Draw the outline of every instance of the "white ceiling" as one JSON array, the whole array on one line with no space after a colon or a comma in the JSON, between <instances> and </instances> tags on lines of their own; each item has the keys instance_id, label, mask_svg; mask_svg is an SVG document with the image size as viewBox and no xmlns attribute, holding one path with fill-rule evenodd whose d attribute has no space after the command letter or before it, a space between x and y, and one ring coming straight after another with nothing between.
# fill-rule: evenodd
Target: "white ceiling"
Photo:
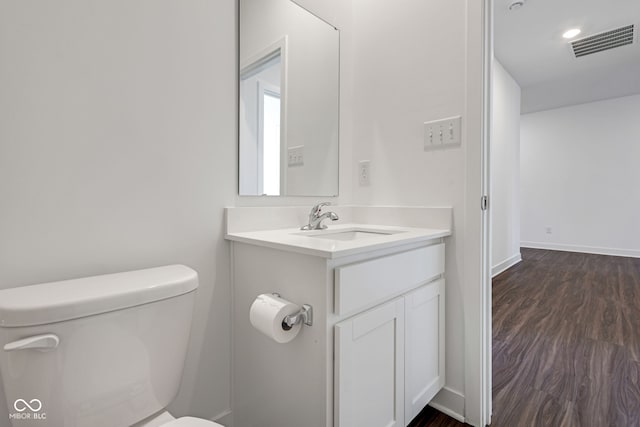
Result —
<instances>
[{"instance_id":1,"label":"white ceiling","mask_svg":"<svg viewBox=\"0 0 640 427\"><path fill-rule=\"evenodd\" d=\"M528 0L520 10L508 11L509 0L494 0L494 48L496 57L522 87L522 112L528 112L640 93L640 43L638 39L640 19L640 0ZM571 28L582 28L582 33L576 39L630 24L636 24L636 40L633 44L579 58L574 57L569 42L562 38L563 32Z\"/></svg>"}]
</instances>

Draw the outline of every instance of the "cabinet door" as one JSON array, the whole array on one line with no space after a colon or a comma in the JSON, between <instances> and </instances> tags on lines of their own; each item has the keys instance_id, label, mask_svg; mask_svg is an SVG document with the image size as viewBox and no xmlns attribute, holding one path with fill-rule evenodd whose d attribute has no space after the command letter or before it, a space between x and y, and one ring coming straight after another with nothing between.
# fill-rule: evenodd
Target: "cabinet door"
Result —
<instances>
[{"instance_id":1,"label":"cabinet door","mask_svg":"<svg viewBox=\"0 0 640 427\"><path fill-rule=\"evenodd\" d=\"M444 287L444 280L441 279L405 295L405 310L406 314L405 333L405 367L406 371L405 384L405 418L407 425L418 414L444 385L445 381L445 361L444 352L445 348Z\"/></svg>"},{"instance_id":2,"label":"cabinet door","mask_svg":"<svg viewBox=\"0 0 640 427\"><path fill-rule=\"evenodd\" d=\"M404 298L398 298L340 323L335 326L335 409L335 427L404 427Z\"/></svg>"}]
</instances>

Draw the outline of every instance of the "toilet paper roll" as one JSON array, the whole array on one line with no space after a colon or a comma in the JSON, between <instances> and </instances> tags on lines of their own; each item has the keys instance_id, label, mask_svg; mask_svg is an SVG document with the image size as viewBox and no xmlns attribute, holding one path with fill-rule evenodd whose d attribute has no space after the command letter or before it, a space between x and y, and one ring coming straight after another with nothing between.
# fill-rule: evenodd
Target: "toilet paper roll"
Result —
<instances>
[{"instance_id":1,"label":"toilet paper roll","mask_svg":"<svg viewBox=\"0 0 640 427\"><path fill-rule=\"evenodd\" d=\"M250 321L254 328L279 343L288 343L297 336L302 326L300 322L288 330L283 330L282 323L286 316L297 313L301 308L297 305L272 294L261 294L253 302L250 309Z\"/></svg>"}]
</instances>

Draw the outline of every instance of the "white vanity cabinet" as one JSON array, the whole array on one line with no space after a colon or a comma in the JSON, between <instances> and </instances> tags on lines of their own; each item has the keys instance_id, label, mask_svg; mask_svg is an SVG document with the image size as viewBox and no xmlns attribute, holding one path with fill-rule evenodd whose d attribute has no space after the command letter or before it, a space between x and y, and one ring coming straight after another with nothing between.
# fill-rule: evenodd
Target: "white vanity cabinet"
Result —
<instances>
[{"instance_id":1,"label":"white vanity cabinet","mask_svg":"<svg viewBox=\"0 0 640 427\"><path fill-rule=\"evenodd\" d=\"M294 426L317 427L405 427L445 384L444 333L444 234L388 245L375 245L342 255L337 252L314 253L303 248L291 250L262 241L254 242L243 235L228 236L232 242L233 316L233 424L238 427L283 427ZM313 326L303 326L296 338L285 344L276 343L253 328L248 321L249 308L255 297L268 292L277 293L289 301L313 306Z\"/></svg>"},{"instance_id":2,"label":"white vanity cabinet","mask_svg":"<svg viewBox=\"0 0 640 427\"><path fill-rule=\"evenodd\" d=\"M354 298L353 305L364 304L373 299L384 299L385 294L394 296L401 292L409 291L399 297L335 324L335 427L368 426L405 426L416 416L444 385L445 360L444 355L444 279L432 280L444 272L444 244L425 247L354 265L336 268L336 312L346 305L339 299L346 293L342 287L350 286L346 279L359 289L360 298ZM414 290L416 282L424 285Z\"/></svg>"},{"instance_id":3,"label":"white vanity cabinet","mask_svg":"<svg viewBox=\"0 0 640 427\"><path fill-rule=\"evenodd\" d=\"M445 280L441 279L408 293L404 298L405 306L405 370L405 419L407 424L417 415L445 384L445 284Z\"/></svg>"},{"instance_id":4,"label":"white vanity cabinet","mask_svg":"<svg viewBox=\"0 0 640 427\"><path fill-rule=\"evenodd\" d=\"M339 323L335 327L335 427L360 426L369 426L404 427L404 389L405 339L405 308L403 298L399 298Z\"/></svg>"}]
</instances>

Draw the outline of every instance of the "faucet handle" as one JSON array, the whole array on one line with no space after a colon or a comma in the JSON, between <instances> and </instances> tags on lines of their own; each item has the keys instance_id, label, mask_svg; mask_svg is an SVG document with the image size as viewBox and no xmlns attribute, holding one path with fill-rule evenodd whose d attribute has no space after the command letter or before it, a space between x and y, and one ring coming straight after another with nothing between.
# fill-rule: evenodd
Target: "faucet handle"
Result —
<instances>
[{"instance_id":1,"label":"faucet handle","mask_svg":"<svg viewBox=\"0 0 640 427\"><path fill-rule=\"evenodd\" d=\"M319 214L322 208L322 207L331 205L331 202L322 202L317 204L312 207L311 212L312 215L316 215Z\"/></svg>"}]
</instances>

